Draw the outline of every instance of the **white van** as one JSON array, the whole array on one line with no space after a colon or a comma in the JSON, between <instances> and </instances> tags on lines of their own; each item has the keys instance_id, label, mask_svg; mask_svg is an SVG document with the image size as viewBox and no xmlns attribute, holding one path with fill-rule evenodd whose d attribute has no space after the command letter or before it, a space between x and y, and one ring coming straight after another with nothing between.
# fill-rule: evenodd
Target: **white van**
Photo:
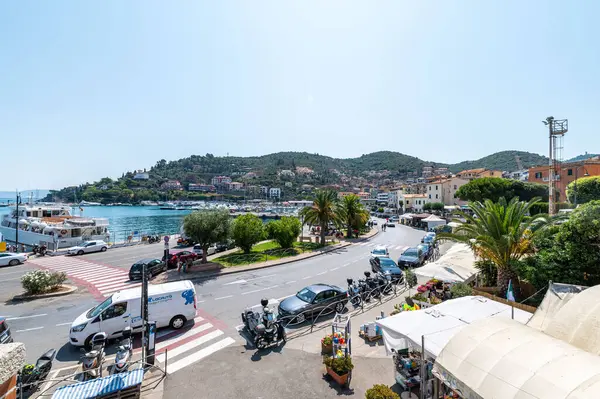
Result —
<instances>
[{"instance_id":1,"label":"white van","mask_svg":"<svg viewBox=\"0 0 600 399\"><path fill-rule=\"evenodd\" d=\"M141 331L142 324L141 311L141 287L116 292L103 302L80 315L72 324L69 335L71 344L75 346L88 346L92 336L101 331L106 333L109 339L121 336L124 327L131 326L134 332ZM148 316L150 321L156 321L157 328L169 326L176 330L183 327L187 320L195 319L197 306L195 289L193 283L187 280L149 286L148 301Z\"/></svg>"}]
</instances>

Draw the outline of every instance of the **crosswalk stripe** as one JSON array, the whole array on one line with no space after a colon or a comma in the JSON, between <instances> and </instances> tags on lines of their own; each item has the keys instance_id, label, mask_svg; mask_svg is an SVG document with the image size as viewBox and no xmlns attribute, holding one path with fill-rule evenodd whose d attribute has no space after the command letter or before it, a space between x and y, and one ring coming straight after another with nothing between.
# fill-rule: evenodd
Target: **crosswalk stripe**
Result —
<instances>
[{"instance_id":1,"label":"crosswalk stripe","mask_svg":"<svg viewBox=\"0 0 600 399\"><path fill-rule=\"evenodd\" d=\"M186 332L156 344L156 350L162 349L172 344L177 342L195 335L201 332L209 329L214 326L208 322L194 327Z\"/></svg>"},{"instance_id":2,"label":"crosswalk stripe","mask_svg":"<svg viewBox=\"0 0 600 399\"><path fill-rule=\"evenodd\" d=\"M216 330L209 333L175 348L168 351L169 358L173 358L178 356L184 353L216 338L224 334L224 332L220 330ZM165 353L162 353L156 357L159 361L164 363L165 357Z\"/></svg>"},{"instance_id":3,"label":"crosswalk stripe","mask_svg":"<svg viewBox=\"0 0 600 399\"><path fill-rule=\"evenodd\" d=\"M58 267L50 266L51 269L58 271L67 273L74 272L97 270L98 266L92 265L76 265L78 266Z\"/></svg>"},{"instance_id":4,"label":"crosswalk stripe","mask_svg":"<svg viewBox=\"0 0 600 399\"><path fill-rule=\"evenodd\" d=\"M129 283L129 279L124 276L115 276L117 277L108 278L101 280L103 282L95 283L94 282L95 287L99 289L99 290L118 285L120 284Z\"/></svg>"},{"instance_id":5,"label":"crosswalk stripe","mask_svg":"<svg viewBox=\"0 0 600 399\"><path fill-rule=\"evenodd\" d=\"M108 273L105 271L101 271L103 272L97 272L92 274L88 274L80 275L81 277L85 276L85 280L89 282L94 282L107 281L108 278L112 278L121 277L121 278L128 277L128 273ZM74 275L72 276L76 276L78 275Z\"/></svg>"},{"instance_id":6,"label":"crosswalk stripe","mask_svg":"<svg viewBox=\"0 0 600 399\"><path fill-rule=\"evenodd\" d=\"M156 339L158 339L164 336L172 333L177 330L174 330L170 328L166 328L156 333ZM198 317L194 318L194 321L196 324L204 320L204 318L200 316L196 316Z\"/></svg>"},{"instance_id":7,"label":"crosswalk stripe","mask_svg":"<svg viewBox=\"0 0 600 399\"><path fill-rule=\"evenodd\" d=\"M168 365L168 374L172 374L187 366L188 366L236 342L235 340L229 337L224 339L213 344L182 359L173 363Z\"/></svg>"},{"instance_id":8,"label":"crosswalk stripe","mask_svg":"<svg viewBox=\"0 0 600 399\"><path fill-rule=\"evenodd\" d=\"M108 294L111 294L115 292L127 289L136 288L140 287L142 283L137 283L139 284L124 284L117 286L111 287L103 290L99 290L102 295L108 296Z\"/></svg>"}]
</instances>

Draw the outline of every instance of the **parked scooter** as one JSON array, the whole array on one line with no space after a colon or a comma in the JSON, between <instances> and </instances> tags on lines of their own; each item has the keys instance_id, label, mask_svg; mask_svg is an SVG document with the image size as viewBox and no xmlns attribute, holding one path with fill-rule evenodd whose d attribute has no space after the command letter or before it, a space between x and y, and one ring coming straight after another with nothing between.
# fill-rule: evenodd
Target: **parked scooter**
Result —
<instances>
[{"instance_id":1,"label":"parked scooter","mask_svg":"<svg viewBox=\"0 0 600 399\"><path fill-rule=\"evenodd\" d=\"M374 278L378 282L380 289L380 290L384 295L388 295L392 293L394 288L393 289L392 282L392 277L391 273L387 272L378 272Z\"/></svg>"},{"instance_id":2,"label":"parked scooter","mask_svg":"<svg viewBox=\"0 0 600 399\"><path fill-rule=\"evenodd\" d=\"M355 281L351 278L347 278L348 287L347 292L351 304L355 307L361 306L363 299L363 295L364 291L359 283Z\"/></svg>"},{"instance_id":3,"label":"parked scooter","mask_svg":"<svg viewBox=\"0 0 600 399\"><path fill-rule=\"evenodd\" d=\"M364 272L365 278L364 282L365 281L367 288L369 292L369 299L372 298L377 298L381 295L380 286L380 282L376 279L371 277L371 272L367 271Z\"/></svg>"},{"instance_id":4,"label":"parked scooter","mask_svg":"<svg viewBox=\"0 0 600 399\"><path fill-rule=\"evenodd\" d=\"M255 335L254 344L259 349L263 349L270 345L278 343L281 341L286 342L286 334L285 329L281 323L275 319L274 311L269 306L267 299L261 299L261 305L263 308L262 323L258 324L254 329Z\"/></svg>"},{"instance_id":5,"label":"parked scooter","mask_svg":"<svg viewBox=\"0 0 600 399\"><path fill-rule=\"evenodd\" d=\"M26 396L37 390L42 382L46 379L52 367L52 363L56 354L56 349L51 349L40 356L34 365L28 365L24 366L18 375L17 380L18 397Z\"/></svg>"},{"instance_id":6,"label":"parked scooter","mask_svg":"<svg viewBox=\"0 0 600 399\"><path fill-rule=\"evenodd\" d=\"M132 357L133 351L133 347L131 339L132 334L132 330L129 326L124 329L122 334L123 338L120 342L116 355L115 359L115 363L112 369L112 373L115 374L127 371Z\"/></svg>"},{"instance_id":7,"label":"parked scooter","mask_svg":"<svg viewBox=\"0 0 600 399\"><path fill-rule=\"evenodd\" d=\"M35 244L32 249L32 252L40 256L45 256L47 252L47 248L46 245L41 245Z\"/></svg>"},{"instance_id":8,"label":"parked scooter","mask_svg":"<svg viewBox=\"0 0 600 399\"><path fill-rule=\"evenodd\" d=\"M102 376L102 368L105 358L105 346L107 339L107 334L103 332L99 332L94 335L91 341L92 350L85 353L82 357L82 361L83 381L96 378ZM82 348L82 352L86 350Z\"/></svg>"}]
</instances>

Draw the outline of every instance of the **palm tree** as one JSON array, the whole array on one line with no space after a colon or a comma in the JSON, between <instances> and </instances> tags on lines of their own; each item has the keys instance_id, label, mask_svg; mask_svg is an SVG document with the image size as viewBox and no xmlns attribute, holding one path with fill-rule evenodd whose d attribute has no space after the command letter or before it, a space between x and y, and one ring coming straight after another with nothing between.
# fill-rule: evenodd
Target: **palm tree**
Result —
<instances>
[{"instance_id":1,"label":"palm tree","mask_svg":"<svg viewBox=\"0 0 600 399\"><path fill-rule=\"evenodd\" d=\"M360 201L360 198L356 195L352 194L344 197L338 205L337 213L346 225L348 238L352 238L352 233L353 229L362 227L369 220L369 214Z\"/></svg>"},{"instance_id":2,"label":"palm tree","mask_svg":"<svg viewBox=\"0 0 600 399\"><path fill-rule=\"evenodd\" d=\"M515 267L518 261L533 250L532 244L534 237L548 224L549 216L542 214L529 217L531 207L539 202L541 198L534 198L528 202L522 202L515 196L508 203L505 198L500 198L497 204L488 199L483 203L477 201L468 204L474 215L459 212L460 216L467 221L456 228L454 234L440 234L438 238L468 244L479 258L493 262L497 269L497 282L500 289L500 295L505 295L510 281L517 286L518 282L518 277Z\"/></svg>"},{"instance_id":3,"label":"palm tree","mask_svg":"<svg viewBox=\"0 0 600 399\"><path fill-rule=\"evenodd\" d=\"M340 220L337 210L337 204L338 200L336 192L331 190L321 190L316 193L316 197L312 206L305 207L299 212L304 217L304 221L310 224L320 226L320 232L321 244L325 246L325 237L330 223L339 224Z\"/></svg>"}]
</instances>

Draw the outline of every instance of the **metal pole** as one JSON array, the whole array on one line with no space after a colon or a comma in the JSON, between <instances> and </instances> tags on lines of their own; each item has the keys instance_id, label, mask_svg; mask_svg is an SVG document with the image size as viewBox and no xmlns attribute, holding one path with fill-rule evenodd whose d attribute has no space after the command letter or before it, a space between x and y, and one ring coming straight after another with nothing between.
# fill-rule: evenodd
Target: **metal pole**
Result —
<instances>
[{"instance_id":1,"label":"metal pole","mask_svg":"<svg viewBox=\"0 0 600 399\"><path fill-rule=\"evenodd\" d=\"M19 251L19 236L18 238L19 232L19 207L20 197L18 191L16 191L16 228L15 232L16 250L17 254Z\"/></svg>"},{"instance_id":2,"label":"metal pole","mask_svg":"<svg viewBox=\"0 0 600 399\"><path fill-rule=\"evenodd\" d=\"M144 263L142 273L142 292L141 305L142 327L142 363L144 366L146 362L147 350L147 345L148 341L147 337L146 332L148 321L148 288L147 267Z\"/></svg>"},{"instance_id":3,"label":"metal pole","mask_svg":"<svg viewBox=\"0 0 600 399\"><path fill-rule=\"evenodd\" d=\"M426 374L425 361L425 340L424 335L422 335L421 346L422 344L421 357L421 381L420 392L421 396L420 397L421 399L425 399Z\"/></svg>"},{"instance_id":4,"label":"metal pole","mask_svg":"<svg viewBox=\"0 0 600 399\"><path fill-rule=\"evenodd\" d=\"M549 132L549 215L553 216L554 212L554 177L553 162L554 164L553 155L553 117L547 118L548 122Z\"/></svg>"},{"instance_id":5,"label":"metal pole","mask_svg":"<svg viewBox=\"0 0 600 399\"><path fill-rule=\"evenodd\" d=\"M514 320L514 306L511 306L511 319Z\"/></svg>"}]
</instances>

